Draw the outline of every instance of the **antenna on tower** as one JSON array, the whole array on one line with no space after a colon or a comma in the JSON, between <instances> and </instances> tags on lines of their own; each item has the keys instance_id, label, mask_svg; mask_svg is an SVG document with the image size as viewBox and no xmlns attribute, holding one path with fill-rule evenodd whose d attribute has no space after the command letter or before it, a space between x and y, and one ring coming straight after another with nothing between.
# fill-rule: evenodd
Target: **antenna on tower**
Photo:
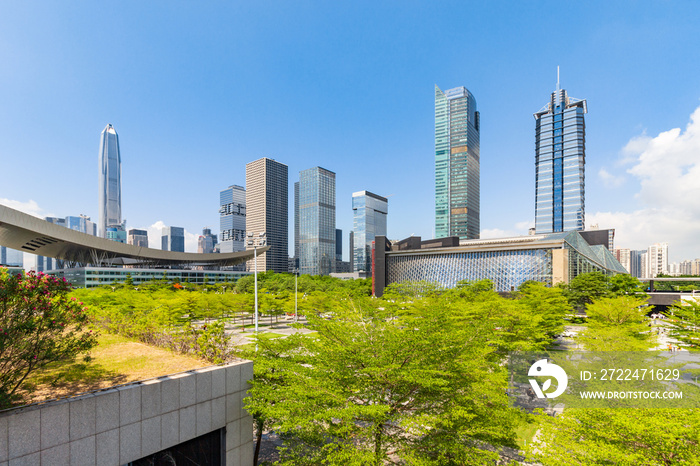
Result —
<instances>
[{"instance_id":1,"label":"antenna on tower","mask_svg":"<svg viewBox=\"0 0 700 466\"><path fill-rule=\"evenodd\" d=\"M557 66L557 81L556 90L559 91L560 89L560 68L561 67Z\"/></svg>"}]
</instances>

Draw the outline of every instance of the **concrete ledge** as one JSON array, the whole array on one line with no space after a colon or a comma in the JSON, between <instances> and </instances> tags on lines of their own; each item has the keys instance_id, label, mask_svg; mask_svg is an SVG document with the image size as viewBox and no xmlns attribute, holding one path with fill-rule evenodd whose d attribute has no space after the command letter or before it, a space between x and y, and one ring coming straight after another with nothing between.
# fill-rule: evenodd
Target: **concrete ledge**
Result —
<instances>
[{"instance_id":1,"label":"concrete ledge","mask_svg":"<svg viewBox=\"0 0 700 466\"><path fill-rule=\"evenodd\" d=\"M0 465L47 465L56 464L116 466L134 461L208 433L226 427L224 464L252 466L252 418L243 410L242 401L249 386L247 377L252 378L252 361L238 361L226 365L209 367L93 392L70 398L0 412Z\"/></svg>"}]
</instances>

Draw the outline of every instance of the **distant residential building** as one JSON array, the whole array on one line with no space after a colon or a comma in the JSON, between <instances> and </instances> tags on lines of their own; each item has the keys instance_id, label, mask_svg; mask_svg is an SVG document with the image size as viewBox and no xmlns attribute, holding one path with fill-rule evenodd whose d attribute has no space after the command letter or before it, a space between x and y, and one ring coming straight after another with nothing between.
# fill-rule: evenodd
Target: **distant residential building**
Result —
<instances>
[{"instance_id":1,"label":"distant residential building","mask_svg":"<svg viewBox=\"0 0 700 466\"><path fill-rule=\"evenodd\" d=\"M463 239L478 239L480 232L480 116L474 96L464 87L453 88L443 92L435 85L435 237L458 236ZM357 263L354 270L360 270Z\"/></svg>"},{"instance_id":2,"label":"distant residential building","mask_svg":"<svg viewBox=\"0 0 700 466\"><path fill-rule=\"evenodd\" d=\"M213 235L210 228L204 228L202 232L198 239L198 253L213 253L215 249L217 242L217 235Z\"/></svg>"},{"instance_id":3,"label":"distant residential building","mask_svg":"<svg viewBox=\"0 0 700 466\"><path fill-rule=\"evenodd\" d=\"M361 191L353 193L352 205L354 217L353 222L353 235L352 239L353 271L364 271L371 275L371 255L372 243L377 235L386 236L387 232L388 199L367 191Z\"/></svg>"},{"instance_id":4,"label":"distant residential building","mask_svg":"<svg viewBox=\"0 0 700 466\"><path fill-rule=\"evenodd\" d=\"M112 124L108 124L101 134L99 158L99 204L98 233L100 237L107 238L107 229L111 227L116 229L123 228L121 206L121 160L118 136Z\"/></svg>"},{"instance_id":5,"label":"distant residential building","mask_svg":"<svg viewBox=\"0 0 700 466\"><path fill-rule=\"evenodd\" d=\"M148 234L147 230L137 229L132 229L128 231L127 240L127 244L142 247L148 247Z\"/></svg>"},{"instance_id":6,"label":"distant residential building","mask_svg":"<svg viewBox=\"0 0 700 466\"><path fill-rule=\"evenodd\" d=\"M267 252L261 253L257 261L257 271L263 271L288 272L288 166L269 158L262 158L246 164L246 237L257 238L261 233L265 233L267 245L271 247ZM253 262L249 261L247 269L253 271ZM246 249L253 249L252 245L248 244L246 239Z\"/></svg>"},{"instance_id":7,"label":"distant residential building","mask_svg":"<svg viewBox=\"0 0 700 466\"><path fill-rule=\"evenodd\" d=\"M219 249L221 253L233 252L237 252L245 250L246 219L246 189L237 185L232 185L220 192L220 242Z\"/></svg>"},{"instance_id":8,"label":"distant residential building","mask_svg":"<svg viewBox=\"0 0 700 466\"><path fill-rule=\"evenodd\" d=\"M557 79L557 88L551 95L549 103L534 115L536 122L535 153L536 187L535 226L537 234L578 230L584 230L585 204L585 125L584 116L587 112L587 101L569 97L566 90L560 88Z\"/></svg>"},{"instance_id":9,"label":"distant residential building","mask_svg":"<svg viewBox=\"0 0 700 466\"><path fill-rule=\"evenodd\" d=\"M673 263L669 263L668 268L668 274L673 277L677 277L681 274L680 269L680 264L675 262Z\"/></svg>"},{"instance_id":10,"label":"distant residential building","mask_svg":"<svg viewBox=\"0 0 700 466\"><path fill-rule=\"evenodd\" d=\"M649 278L649 266L648 255L649 257L648 251L642 251L640 255L640 274L639 278Z\"/></svg>"},{"instance_id":11,"label":"distant residential building","mask_svg":"<svg viewBox=\"0 0 700 466\"><path fill-rule=\"evenodd\" d=\"M700 259L696 259L692 261L692 275L696 275L700 276Z\"/></svg>"},{"instance_id":12,"label":"distant residential building","mask_svg":"<svg viewBox=\"0 0 700 466\"><path fill-rule=\"evenodd\" d=\"M631 253L630 249L620 248L616 248L612 251L615 257L626 270L631 273L632 269L631 264Z\"/></svg>"},{"instance_id":13,"label":"distant residential building","mask_svg":"<svg viewBox=\"0 0 700 466\"><path fill-rule=\"evenodd\" d=\"M644 278L654 278L660 274L669 274L668 251L668 243L662 242L664 243L656 243L652 245L647 249L646 264L646 274Z\"/></svg>"},{"instance_id":14,"label":"distant residential building","mask_svg":"<svg viewBox=\"0 0 700 466\"><path fill-rule=\"evenodd\" d=\"M692 266L693 262L690 260L684 260L679 263L679 274L682 275L691 275L693 274L692 270Z\"/></svg>"},{"instance_id":15,"label":"distant residential building","mask_svg":"<svg viewBox=\"0 0 700 466\"><path fill-rule=\"evenodd\" d=\"M336 233L335 224L336 208L335 173L320 166L300 171L298 187L298 217L299 239L299 266L301 274L318 275L327 275L335 271L336 253Z\"/></svg>"},{"instance_id":16,"label":"distant residential building","mask_svg":"<svg viewBox=\"0 0 700 466\"><path fill-rule=\"evenodd\" d=\"M166 251L181 252L185 252L185 241L184 228L180 227L163 227L162 232L161 245L161 249Z\"/></svg>"}]
</instances>

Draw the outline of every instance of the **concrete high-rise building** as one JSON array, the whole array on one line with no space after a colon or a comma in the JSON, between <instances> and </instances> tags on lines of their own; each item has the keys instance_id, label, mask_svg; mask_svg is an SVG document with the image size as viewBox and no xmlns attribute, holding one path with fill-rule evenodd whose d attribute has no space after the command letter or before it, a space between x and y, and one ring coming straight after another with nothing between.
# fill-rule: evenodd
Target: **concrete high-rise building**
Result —
<instances>
[{"instance_id":1,"label":"concrete high-rise building","mask_svg":"<svg viewBox=\"0 0 700 466\"><path fill-rule=\"evenodd\" d=\"M202 232L198 239L198 253L213 253L217 242L217 235L213 235L210 228L204 228Z\"/></svg>"},{"instance_id":2,"label":"concrete high-rise building","mask_svg":"<svg viewBox=\"0 0 700 466\"><path fill-rule=\"evenodd\" d=\"M263 271L288 272L288 166L269 158L262 158L246 164L246 236L252 238L257 238L261 233L265 233L267 245L271 248L258 256L257 265L257 271ZM253 270L253 264L251 260L248 264L248 270ZM254 248L246 243L247 250Z\"/></svg>"},{"instance_id":3,"label":"concrete high-rise building","mask_svg":"<svg viewBox=\"0 0 700 466\"><path fill-rule=\"evenodd\" d=\"M108 124L101 134L99 157L99 202L98 235L107 239L107 228L125 229L122 223L121 200L121 161L118 136L112 124Z\"/></svg>"},{"instance_id":4,"label":"concrete high-rise building","mask_svg":"<svg viewBox=\"0 0 700 466\"><path fill-rule=\"evenodd\" d=\"M631 264L631 253L630 249L620 248L615 248L613 251L614 256L627 271L631 273L632 269Z\"/></svg>"},{"instance_id":5,"label":"concrete high-rise building","mask_svg":"<svg viewBox=\"0 0 700 466\"><path fill-rule=\"evenodd\" d=\"M219 249L221 253L236 252L245 250L246 219L246 189L237 185L232 185L220 192L220 238Z\"/></svg>"},{"instance_id":6,"label":"concrete high-rise building","mask_svg":"<svg viewBox=\"0 0 700 466\"><path fill-rule=\"evenodd\" d=\"M435 85L435 237L458 236L462 239L478 239L480 232L480 116L474 96L464 87L458 87L443 92Z\"/></svg>"},{"instance_id":7,"label":"concrete high-rise building","mask_svg":"<svg viewBox=\"0 0 700 466\"><path fill-rule=\"evenodd\" d=\"M163 227L162 232L161 245L161 249L165 251L181 252L185 252L185 241L184 228L180 227Z\"/></svg>"},{"instance_id":8,"label":"concrete high-rise building","mask_svg":"<svg viewBox=\"0 0 700 466\"><path fill-rule=\"evenodd\" d=\"M695 259L692 261L692 265L691 274L693 275L700 276L700 259Z\"/></svg>"},{"instance_id":9,"label":"concrete high-rise building","mask_svg":"<svg viewBox=\"0 0 700 466\"><path fill-rule=\"evenodd\" d=\"M132 229L128 231L127 240L127 244L142 247L148 248L148 234L147 230L137 229Z\"/></svg>"},{"instance_id":10,"label":"concrete high-rise building","mask_svg":"<svg viewBox=\"0 0 700 466\"><path fill-rule=\"evenodd\" d=\"M354 272L363 271L371 275L371 252L372 244L376 236L387 236L387 228L388 199L367 191L353 192L352 205L354 215L353 222L353 234L351 242L353 248L350 253L354 256L352 260Z\"/></svg>"},{"instance_id":11,"label":"concrete high-rise building","mask_svg":"<svg viewBox=\"0 0 700 466\"><path fill-rule=\"evenodd\" d=\"M556 91L551 94L550 102L533 115L536 121L535 153L536 188L535 211L535 226L537 234L575 230L584 230L585 210L585 123L584 116L587 112L587 101L569 97L566 90L560 89L558 79Z\"/></svg>"},{"instance_id":12,"label":"concrete high-rise building","mask_svg":"<svg viewBox=\"0 0 700 466\"><path fill-rule=\"evenodd\" d=\"M660 274L669 274L668 251L668 243L665 242L661 243L656 243L648 247L645 264L646 268L646 274L643 278L654 278Z\"/></svg>"},{"instance_id":13,"label":"concrete high-rise building","mask_svg":"<svg viewBox=\"0 0 700 466\"><path fill-rule=\"evenodd\" d=\"M336 231L335 226L336 208L335 173L320 167L316 167L300 171L298 186L298 220L294 220L299 230L299 268L301 274L318 275L327 275L335 271L336 249Z\"/></svg>"}]
</instances>

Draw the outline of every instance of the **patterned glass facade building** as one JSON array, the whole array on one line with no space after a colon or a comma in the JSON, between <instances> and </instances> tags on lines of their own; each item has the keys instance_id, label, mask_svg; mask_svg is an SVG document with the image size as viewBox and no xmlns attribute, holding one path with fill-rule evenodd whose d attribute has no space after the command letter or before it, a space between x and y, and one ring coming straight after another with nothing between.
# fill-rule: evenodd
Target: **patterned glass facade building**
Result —
<instances>
[{"instance_id":1,"label":"patterned glass facade building","mask_svg":"<svg viewBox=\"0 0 700 466\"><path fill-rule=\"evenodd\" d=\"M474 96L464 87L459 87L443 92L435 85L435 237L459 236L460 239L479 239L480 227L480 116Z\"/></svg>"},{"instance_id":2,"label":"patterned glass facade building","mask_svg":"<svg viewBox=\"0 0 700 466\"><path fill-rule=\"evenodd\" d=\"M261 233L265 234L267 244L271 248L266 252L262 253L258 256L257 265L258 273L271 270L280 273L287 273L289 268L288 245L288 166L269 158L262 158L246 164L246 238L258 238ZM250 272L254 269L253 261L249 261L247 267ZM253 250L253 246L246 245L247 249Z\"/></svg>"},{"instance_id":3,"label":"patterned glass facade building","mask_svg":"<svg viewBox=\"0 0 700 466\"><path fill-rule=\"evenodd\" d=\"M118 136L112 124L108 124L101 134L99 157L99 206L98 233L99 237L106 238L107 229L110 227L123 229L121 206L121 161Z\"/></svg>"},{"instance_id":4,"label":"patterned glass facade building","mask_svg":"<svg viewBox=\"0 0 700 466\"><path fill-rule=\"evenodd\" d=\"M557 82L557 90L551 94L550 102L534 115L536 122L536 156L535 160L536 176L535 227L537 233L549 233L584 229L585 203L585 124L584 115L587 111L587 101L569 97L566 90L560 89Z\"/></svg>"},{"instance_id":5,"label":"patterned glass facade building","mask_svg":"<svg viewBox=\"0 0 700 466\"><path fill-rule=\"evenodd\" d=\"M493 240L482 240L468 241L458 247L423 249L404 251L387 251L386 256L386 284L409 281L424 281L436 283L443 287L453 288L462 280L474 281L484 279L493 280L495 291L513 291L529 279L550 285L562 282L568 282L577 275L593 271L600 271L607 274L628 273L609 250L603 245L590 246L576 231L572 232Z\"/></svg>"},{"instance_id":6,"label":"patterned glass facade building","mask_svg":"<svg viewBox=\"0 0 700 466\"><path fill-rule=\"evenodd\" d=\"M351 251L353 272L363 271L371 275L371 254L372 244L378 235L386 236L387 230L388 199L367 191L353 192L352 205L354 217L351 244Z\"/></svg>"},{"instance_id":7,"label":"patterned glass facade building","mask_svg":"<svg viewBox=\"0 0 700 466\"><path fill-rule=\"evenodd\" d=\"M221 253L244 251L245 247L246 217L246 191L244 187L233 185L226 189L220 192L220 238L219 249Z\"/></svg>"},{"instance_id":8,"label":"patterned glass facade building","mask_svg":"<svg viewBox=\"0 0 700 466\"><path fill-rule=\"evenodd\" d=\"M297 190L295 185L295 198L298 191L298 208L295 201L295 208L298 212L298 225L295 219L295 226L298 226L299 235L298 245L299 249L299 268L301 274L318 275L327 275L335 271L336 237L335 221L336 209L335 172L319 167L314 167L300 172Z\"/></svg>"}]
</instances>

